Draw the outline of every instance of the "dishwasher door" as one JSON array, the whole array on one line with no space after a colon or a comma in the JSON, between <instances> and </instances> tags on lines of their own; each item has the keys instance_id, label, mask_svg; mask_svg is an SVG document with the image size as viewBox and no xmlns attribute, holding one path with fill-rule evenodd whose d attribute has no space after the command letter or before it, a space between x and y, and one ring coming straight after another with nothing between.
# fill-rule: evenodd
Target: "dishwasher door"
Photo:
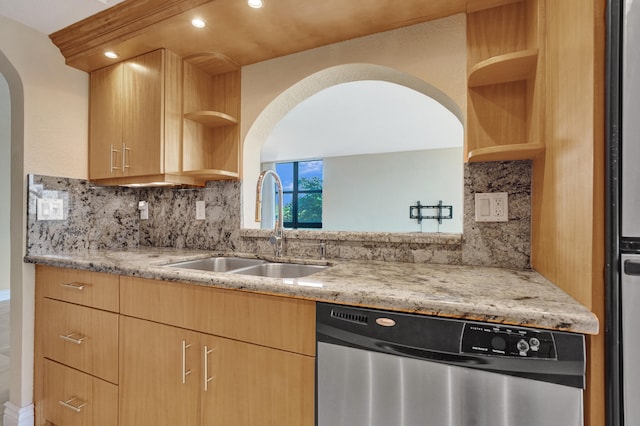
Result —
<instances>
[{"instance_id":1,"label":"dishwasher door","mask_svg":"<svg viewBox=\"0 0 640 426\"><path fill-rule=\"evenodd\" d=\"M318 389L317 426L557 426L583 426L582 390L572 387L455 366L335 345L320 342L318 346Z\"/></svg>"},{"instance_id":2,"label":"dishwasher door","mask_svg":"<svg viewBox=\"0 0 640 426\"><path fill-rule=\"evenodd\" d=\"M377 310L317 303L317 382L317 426L582 426L585 359L584 336L577 334Z\"/></svg>"}]
</instances>

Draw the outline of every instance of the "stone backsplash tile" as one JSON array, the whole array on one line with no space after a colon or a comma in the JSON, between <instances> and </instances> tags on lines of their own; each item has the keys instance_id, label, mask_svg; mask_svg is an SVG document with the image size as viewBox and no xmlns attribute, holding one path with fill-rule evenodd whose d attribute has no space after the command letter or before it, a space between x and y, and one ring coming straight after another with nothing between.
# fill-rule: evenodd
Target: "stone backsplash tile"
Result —
<instances>
[{"instance_id":1,"label":"stone backsplash tile","mask_svg":"<svg viewBox=\"0 0 640 426\"><path fill-rule=\"evenodd\" d=\"M132 189L117 187L97 187L85 180L35 175L29 175L29 188L27 226L27 252L31 254L63 253L89 249L112 249L137 247L139 242L139 227L137 211L138 193ZM64 220L37 221L36 198L57 198L63 200Z\"/></svg>"},{"instance_id":2,"label":"stone backsplash tile","mask_svg":"<svg viewBox=\"0 0 640 426\"><path fill-rule=\"evenodd\" d=\"M147 246L206 249L218 251L237 251L240 240L240 183L236 181L207 182L206 188L158 188L140 189L140 199L149 202L149 220L140 220L140 245ZM196 201L205 201L205 220L195 220Z\"/></svg>"},{"instance_id":3,"label":"stone backsplash tile","mask_svg":"<svg viewBox=\"0 0 640 426\"><path fill-rule=\"evenodd\" d=\"M140 246L202 249L220 252L235 252L273 255L273 250L266 237L241 235L241 183L236 181L209 182L205 188L140 188L100 187L83 180L33 175L30 179L27 239L27 252L31 254L61 253L87 249L116 249ZM464 235L459 243L445 237L428 242L423 239L406 241L406 236L385 235L379 239L366 237L360 240L347 233L325 239L326 258L396 261L401 262L476 265L526 269L530 267L531 161L510 162L472 163L465 165L465 210ZM509 223L475 223L474 218L474 196L475 192L509 192ZM305 232L289 231L285 244L286 255L310 258L319 258L318 238L305 238ZM64 199L65 219L61 221L36 221L35 200L44 197L55 197ZM147 201L149 205L149 220L139 220L138 201ZM200 200L205 201L206 220L195 220L196 203Z\"/></svg>"},{"instance_id":4,"label":"stone backsplash tile","mask_svg":"<svg viewBox=\"0 0 640 426\"><path fill-rule=\"evenodd\" d=\"M464 225L464 242L462 246L462 263L466 265L477 265L524 269L530 269L531 218L531 189L532 169L530 160L503 162L469 163L465 166ZM489 192L508 192L508 222L489 223L485 222L475 222L475 213L474 209L475 193L486 193Z\"/></svg>"}]
</instances>

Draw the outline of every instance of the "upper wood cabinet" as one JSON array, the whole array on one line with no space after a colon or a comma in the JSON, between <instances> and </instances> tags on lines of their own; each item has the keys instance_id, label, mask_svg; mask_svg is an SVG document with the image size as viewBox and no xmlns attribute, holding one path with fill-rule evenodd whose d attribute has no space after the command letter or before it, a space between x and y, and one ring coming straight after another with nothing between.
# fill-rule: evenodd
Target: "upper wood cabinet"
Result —
<instances>
[{"instance_id":1,"label":"upper wood cabinet","mask_svg":"<svg viewBox=\"0 0 640 426\"><path fill-rule=\"evenodd\" d=\"M164 182L163 174L178 174L180 170L181 116L182 67L181 60L177 55L161 49L91 73L90 92L90 125L89 178L105 184L118 184L131 182L127 178L148 176Z\"/></svg>"},{"instance_id":2,"label":"upper wood cabinet","mask_svg":"<svg viewBox=\"0 0 640 426\"><path fill-rule=\"evenodd\" d=\"M240 92L239 71L212 76L192 65L170 51L160 49L90 73L90 121L89 178L97 183L107 185L122 185L160 183L195 185L201 186L208 180L238 178L240 158L238 119L240 107ZM183 101L187 115L183 117Z\"/></svg>"},{"instance_id":3,"label":"upper wood cabinet","mask_svg":"<svg viewBox=\"0 0 640 426\"><path fill-rule=\"evenodd\" d=\"M467 41L468 85L466 141L466 161L498 161L536 158L544 149L543 134L544 70L544 0L539 0L477 1L473 3L474 8L467 15Z\"/></svg>"}]
</instances>

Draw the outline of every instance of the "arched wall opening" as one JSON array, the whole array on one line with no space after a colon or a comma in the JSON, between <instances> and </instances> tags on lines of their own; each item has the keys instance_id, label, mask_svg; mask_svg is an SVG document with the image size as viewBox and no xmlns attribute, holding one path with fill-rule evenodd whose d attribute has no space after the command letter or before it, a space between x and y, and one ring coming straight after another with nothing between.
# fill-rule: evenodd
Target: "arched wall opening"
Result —
<instances>
[{"instance_id":1,"label":"arched wall opening","mask_svg":"<svg viewBox=\"0 0 640 426\"><path fill-rule=\"evenodd\" d=\"M243 174L242 197L243 215L242 228L258 228L259 224L254 221L255 183L260 172L260 154L262 146L278 122L297 105L304 100L329 87L344 83L365 80L376 80L389 82L407 87L432 98L437 101L464 123L464 114L457 104L446 94L426 81L404 72L388 67L374 64L357 63L334 66L319 71L304 78L280 93L257 117L255 121L248 131L243 144Z\"/></svg>"},{"instance_id":2,"label":"arched wall opening","mask_svg":"<svg viewBox=\"0 0 640 426\"><path fill-rule=\"evenodd\" d=\"M10 340L11 353L10 398L4 409L4 424L14 424L19 417L25 417L24 410L31 411L33 374L33 341L23 341L23 336L31 336L33 333L24 333L23 330L31 329L33 325L33 318L25 318L24 312L32 312L31 308L25 307L25 303L33 303L33 294L25 294L25 276L32 268L23 264L26 222L24 192L25 183L24 168L24 93L22 81L17 71L5 55L0 50L0 75L7 81L10 107L10 119L11 125L9 141L10 163L10 213L9 226L10 244L9 248L10 288L11 299L10 306L10 321L11 325ZM2 146L3 154L8 147Z\"/></svg>"}]
</instances>

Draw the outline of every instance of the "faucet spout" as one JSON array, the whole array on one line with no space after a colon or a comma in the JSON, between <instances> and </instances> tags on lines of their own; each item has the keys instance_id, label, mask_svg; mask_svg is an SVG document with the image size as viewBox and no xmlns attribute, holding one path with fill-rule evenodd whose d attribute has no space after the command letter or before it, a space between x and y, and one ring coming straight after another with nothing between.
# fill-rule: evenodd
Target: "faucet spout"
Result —
<instances>
[{"instance_id":1,"label":"faucet spout","mask_svg":"<svg viewBox=\"0 0 640 426\"><path fill-rule=\"evenodd\" d=\"M258 178L256 189L255 220L257 222L261 222L262 195L262 191L264 180L267 175L271 175L275 181L278 193L278 216L274 228L274 235L269 239L270 243L274 245L275 256L279 258L282 254L283 241L284 237L283 214L283 188L281 180L278 174L273 170L263 170Z\"/></svg>"}]
</instances>

